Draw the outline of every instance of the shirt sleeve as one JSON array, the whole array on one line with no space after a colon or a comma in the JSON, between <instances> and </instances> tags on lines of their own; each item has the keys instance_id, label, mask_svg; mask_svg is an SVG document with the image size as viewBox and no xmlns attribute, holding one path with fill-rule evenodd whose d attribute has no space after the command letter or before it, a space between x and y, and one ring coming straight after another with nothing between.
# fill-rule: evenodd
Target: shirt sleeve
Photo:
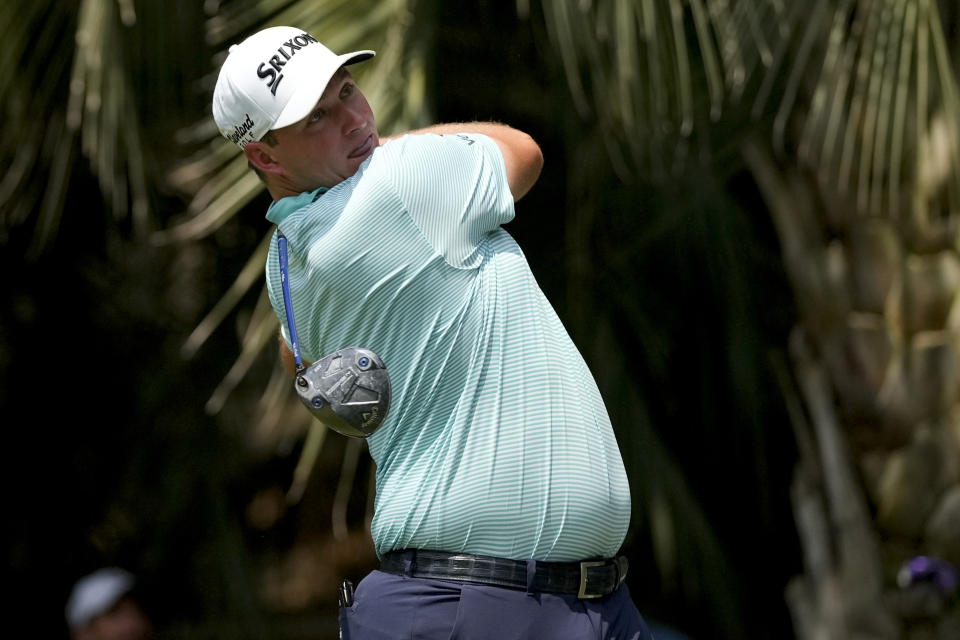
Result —
<instances>
[{"instance_id":1,"label":"shirt sleeve","mask_svg":"<svg viewBox=\"0 0 960 640\"><path fill-rule=\"evenodd\" d=\"M465 133L453 135L419 134L406 136L388 144L384 150L389 151L387 171L401 201L428 241L451 265L467 267L473 265L485 238L493 231L514 218L514 204L507 180L503 157L497 144L490 137L480 134Z\"/></svg>"}]
</instances>

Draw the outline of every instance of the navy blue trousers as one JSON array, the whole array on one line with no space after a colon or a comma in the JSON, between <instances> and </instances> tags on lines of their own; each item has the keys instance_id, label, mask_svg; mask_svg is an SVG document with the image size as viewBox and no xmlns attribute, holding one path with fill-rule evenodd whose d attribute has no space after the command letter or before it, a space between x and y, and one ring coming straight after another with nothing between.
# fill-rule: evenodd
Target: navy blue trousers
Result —
<instances>
[{"instance_id":1,"label":"navy blue trousers","mask_svg":"<svg viewBox=\"0 0 960 640\"><path fill-rule=\"evenodd\" d=\"M632 600L625 584L608 597L581 601L576 596L544 593L528 593L522 590L404 576L372 571L356 588L353 605L340 608L341 640L395 640L399 639L454 640L652 640L652 635Z\"/></svg>"}]
</instances>

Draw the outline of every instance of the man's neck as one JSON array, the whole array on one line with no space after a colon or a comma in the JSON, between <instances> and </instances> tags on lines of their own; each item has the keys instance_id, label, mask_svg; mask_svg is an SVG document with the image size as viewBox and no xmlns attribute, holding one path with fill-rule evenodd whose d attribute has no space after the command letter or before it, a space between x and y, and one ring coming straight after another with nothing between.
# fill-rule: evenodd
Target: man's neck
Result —
<instances>
[{"instance_id":1,"label":"man's neck","mask_svg":"<svg viewBox=\"0 0 960 640\"><path fill-rule=\"evenodd\" d=\"M285 181L279 180L268 180L266 183L267 190L274 202L276 202L284 198L294 196L298 196L302 193L315 190L318 186L311 189L303 189L294 186Z\"/></svg>"}]
</instances>

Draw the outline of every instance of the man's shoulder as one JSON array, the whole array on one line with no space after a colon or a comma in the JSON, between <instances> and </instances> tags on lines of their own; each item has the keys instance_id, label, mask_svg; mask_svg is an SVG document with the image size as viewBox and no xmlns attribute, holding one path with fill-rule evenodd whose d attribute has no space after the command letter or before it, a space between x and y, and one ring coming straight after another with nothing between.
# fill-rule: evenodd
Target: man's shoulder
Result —
<instances>
[{"instance_id":1,"label":"man's shoulder","mask_svg":"<svg viewBox=\"0 0 960 640\"><path fill-rule=\"evenodd\" d=\"M422 149L436 147L438 143L439 136L428 134L406 134L399 136L386 139L375 152L386 158L398 158L418 153Z\"/></svg>"},{"instance_id":2,"label":"man's shoulder","mask_svg":"<svg viewBox=\"0 0 960 640\"><path fill-rule=\"evenodd\" d=\"M405 175L418 168L429 169L431 178L449 172L462 172L466 166L477 163L482 154L481 150L484 146L485 137L479 134L461 133L454 134L414 133L388 139L374 152L374 165L381 165L384 170L391 173L400 172Z\"/></svg>"},{"instance_id":3,"label":"man's shoulder","mask_svg":"<svg viewBox=\"0 0 960 640\"><path fill-rule=\"evenodd\" d=\"M451 146L455 148L461 145L469 147L480 141L485 141L488 137L482 134L469 132L457 133L446 133L442 134L430 132L409 133L387 139L381 144L380 149L389 149L395 152L402 152L406 150L424 147L434 148L438 147Z\"/></svg>"}]
</instances>

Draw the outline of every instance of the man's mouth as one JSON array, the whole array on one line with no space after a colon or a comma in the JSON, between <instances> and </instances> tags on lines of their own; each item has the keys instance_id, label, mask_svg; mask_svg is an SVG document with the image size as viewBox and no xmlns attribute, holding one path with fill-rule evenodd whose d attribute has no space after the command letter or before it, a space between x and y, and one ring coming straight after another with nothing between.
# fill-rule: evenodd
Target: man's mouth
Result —
<instances>
[{"instance_id":1,"label":"man's mouth","mask_svg":"<svg viewBox=\"0 0 960 640\"><path fill-rule=\"evenodd\" d=\"M363 156L373 149L373 135L369 134L362 144L357 147L347 157L351 159Z\"/></svg>"}]
</instances>

